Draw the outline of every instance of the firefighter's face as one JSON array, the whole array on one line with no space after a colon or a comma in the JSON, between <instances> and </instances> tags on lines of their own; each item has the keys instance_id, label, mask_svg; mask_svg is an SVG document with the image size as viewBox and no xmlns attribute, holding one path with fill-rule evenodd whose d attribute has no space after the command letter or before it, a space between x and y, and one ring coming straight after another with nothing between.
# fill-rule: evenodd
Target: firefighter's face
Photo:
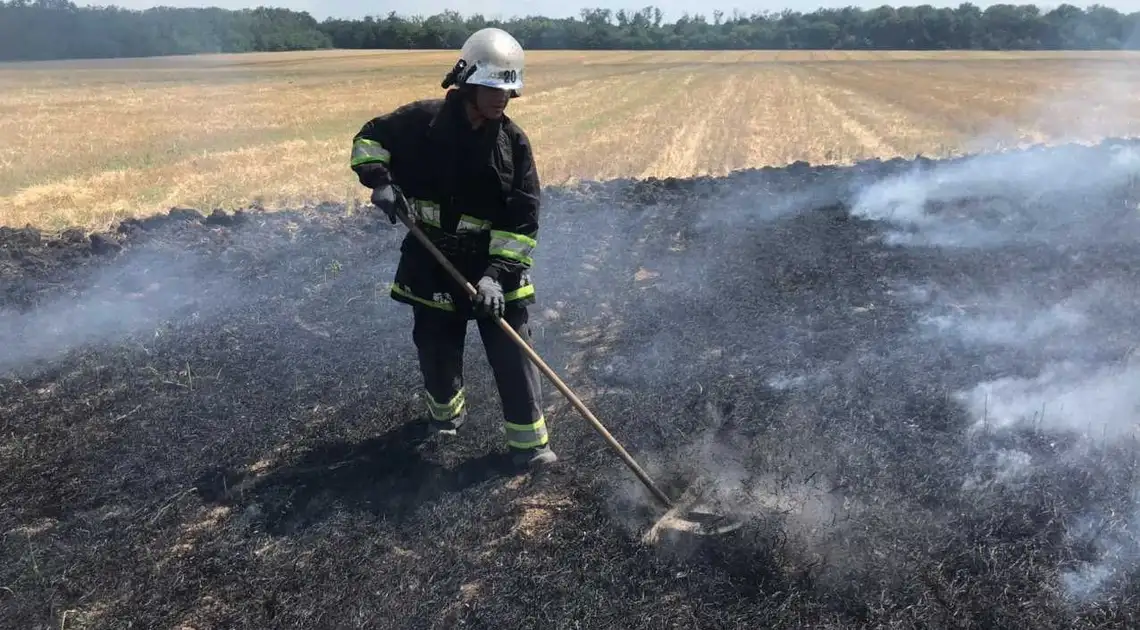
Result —
<instances>
[{"instance_id":1,"label":"firefighter's face","mask_svg":"<svg viewBox=\"0 0 1140 630\"><path fill-rule=\"evenodd\" d=\"M493 120L500 118L506 109L509 99L509 92L504 90L478 85L475 94L475 101L476 109L483 118Z\"/></svg>"}]
</instances>

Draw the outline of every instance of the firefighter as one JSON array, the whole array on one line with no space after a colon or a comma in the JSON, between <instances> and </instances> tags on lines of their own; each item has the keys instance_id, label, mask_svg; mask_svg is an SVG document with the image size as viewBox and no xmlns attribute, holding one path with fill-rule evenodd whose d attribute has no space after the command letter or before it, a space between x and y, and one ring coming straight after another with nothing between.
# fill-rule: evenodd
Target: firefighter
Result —
<instances>
[{"instance_id":1,"label":"firefighter","mask_svg":"<svg viewBox=\"0 0 1140 630\"><path fill-rule=\"evenodd\" d=\"M473 33L463 45L458 61L442 82L445 97L412 102L367 122L352 140L351 166L362 185L372 189L371 200L395 224L397 189L407 198L410 217L478 291L472 301L412 234L405 236L390 297L413 308L413 337L428 401L428 423L437 434L455 435L467 418L462 364L468 321L475 319L495 379L503 413L507 446L515 466L537 468L556 462L542 409L539 370L492 318L502 317L527 343L531 342L528 307L536 298L530 274L538 230L541 185L527 134L504 113L509 100L519 96L523 87L524 51L515 38L502 29L486 28Z\"/></svg>"}]
</instances>

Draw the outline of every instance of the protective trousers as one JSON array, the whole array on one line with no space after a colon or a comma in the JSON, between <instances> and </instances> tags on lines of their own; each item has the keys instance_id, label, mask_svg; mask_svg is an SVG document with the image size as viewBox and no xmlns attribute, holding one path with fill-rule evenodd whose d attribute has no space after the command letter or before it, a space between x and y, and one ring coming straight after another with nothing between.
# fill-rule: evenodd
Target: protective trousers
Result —
<instances>
[{"instance_id":1,"label":"protective trousers","mask_svg":"<svg viewBox=\"0 0 1140 630\"><path fill-rule=\"evenodd\" d=\"M540 372L513 340L491 318L477 318L476 322L494 377L502 406L507 443L512 450L525 451L546 446L549 440L541 405ZM462 370L468 319L433 307L413 307L414 316L413 339L417 352L427 394L429 411L434 420L445 421L457 418L465 412L465 394ZM527 344L531 343L528 308L524 307L507 308L503 318Z\"/></svg>"}]
</instances>

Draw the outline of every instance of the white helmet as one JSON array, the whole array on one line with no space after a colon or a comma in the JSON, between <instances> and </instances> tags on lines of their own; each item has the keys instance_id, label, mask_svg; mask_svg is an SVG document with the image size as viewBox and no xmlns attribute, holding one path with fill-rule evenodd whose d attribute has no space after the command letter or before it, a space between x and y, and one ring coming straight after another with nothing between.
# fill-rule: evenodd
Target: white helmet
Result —
<instances>
[{"instance_id":1,"label":"white helmet","mask_svg":"<svg viewBox=\"0 0 1140 630\"><path fill-rule=\"evenodd\" d=\"M523 85L524 63L524 52L519 42L510 34L499 28L488 27L473 33L466 41L461 49L460 58L445 78L441 86L446 89L452 85L481 85L510 91L513 98L521 93Z\"/></svg>"}]
</instances>

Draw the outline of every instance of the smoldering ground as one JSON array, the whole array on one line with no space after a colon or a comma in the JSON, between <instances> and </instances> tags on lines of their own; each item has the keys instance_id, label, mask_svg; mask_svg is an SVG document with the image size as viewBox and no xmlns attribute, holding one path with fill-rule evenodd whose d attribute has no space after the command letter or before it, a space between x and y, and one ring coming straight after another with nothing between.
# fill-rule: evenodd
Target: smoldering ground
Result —
<instances>
[{"instance_id":1,"label":"smoldering ground","mask_svg":"<svg viewBox=\"0 0 1140 630\"><path fill-rule=\"evenodd\" d=\"M0 583L7 618L21 626L105 627L130 622L151 627L453 627L786 627L1127 627L1135 622L1135 570L1130 566L1135 450L1127 440L1102 445L1065 422L1019 422L1016 403L986 417L971 407L971 394L1009 379L1037 379L1065 361L1110 369L1125 356L1139 247L1130 241L991 240L981 248L892 241L901 224L873 214L869 186L913 170L902 160L844 168L795 165L692 180L624 181L548 190L536 280L541 296L533 320L537 349L629 449L674 493L701 468L718 480L722 505L748 516L747 526L727 538L691 546L642 547L637 537L653 520L636 480L548 384L546 410L563 466L546 476L504 477L491 455L503 450L495 390L474 334L466 358L472 431L452 444L426 440L408 421L423 409L407 311L385 297L402 230L336 206L295 213L253 214L235 226L185 220L123 233L121 253L64 263L66 247L28 246L2 266L9 306L18 313L49 313L76 281L115 268L116 279L140 277L135 261L190 248L168 293L203 300L193 308L166 308L100 336L77 337L0 383L2 529ZM1127 178L1087 190L1087 216L1138 199ZM1049 218L1051 197L1010 198L1020 216ZM1075 164L1111 159L1106 147L1052 149ZM966 219L992 208L991 199L962 195L954 202ZM926 161L915 178L964 165ZM1122 212L1116 229L1088 233L1124 233L1136 227Z\"/></svg>"},{"instance_id":2,"label":"smoldering ground","mask_svg":"<svg viewBox=\"0 0 1140 630\"><path fill-rule=\"evenodd\" d=\"M1083 600L1100 596L1109 585L1127 585L1136 577L1127 570L1140 556L1135 503L1134 454L1115 461L1104 454L1112 450L1133 453L1140 421L1140 398L1134 354L1140 340L1135 326L1138 298L1135 268L1128 253L1135 239L1139 207L1129 194L1140 171L1132 146L1115 145L1097 156L1088 151L1056 152L1051 159L1036 159L1037 154L1017 154L999 161L981 158L962 163L954 172L958 191L977 190L979 182L1039 192L1040 201L1029 211L1009 212L988 229L980 229L971 215L945 215L930 223L926 206L904 212L916 238L954 233L952 252L963 259L992 248L1019 250L1021 255L965 283L929 285L923 299L931 310L921 323L922 338L953 347L982 349L989 378L974 384L963 383L954 396L970 411L973 429L992 443L1007 440L1010 433L1029 427L1044 434L1066 435L1067 439L1050 442L1050 453L994 446L999 461L992 485L1018 485L1036 476L1097 475L1119 488L1112 498L1085 506L1066 523L1066 532L1095 550L1090 558L1064 570L1061 583L1068 596ZM963 203L967 195L936 186L942 194L939 205ZM912 178L905 186L921 188L930 179ZM1092 519L1103 524L1093 535L1085 524ZM874 191L863 200L868 213L873 204ZM962 269L977 269L963 261Z\"/></svg>"},{"instance_id":3,"label":"smoldering ground","mask_svg":"<svg viewBox=\"0 0 1140 630\"><path fill-rule=\"evenodd\" d=\"M826 190L850 201L850 211L820 202L819 189L781 190L782 173L748 174L696 202L690 198L658 206L655 215L679 217L666 232L685 235L685 248L641 257L642 266L655 269L653 298L635 299L623 311L634 320L639 307L654 303L653 317L627 327L629 343L613 358L612 380L632 391L654 388L662 399L655 413L687 416L688 433L655 443L645 455L655 473L713 480L715 505L752 519L751 548L783 548L785 565L841 590L853 580L891 590L909 581L939 599L959 586L1000 599L998 573L1011 584L1038 581L1078 608L1134 593L1137 560L1135 467L1140 401L1136 388L1136 236L1140 221L1134 186L1139 171L1132 143L1105 142L1102 146L1037 149L909 167L870 183L857 168L826 181ZM988 550L1009 565L968 585L957 581L981 562L976 533L1007 539ZM617 489L618 513L650 500L632 479ZM681 404L694 388L717 390L720 409ZM948 607L974 620L1002 618L959 603Z\"/></svg>"},{"instance_id":4,"label":"smoldering ground","mask_svg":"<svg viewBox=\"0 0 1140 630\"><path fill-rule=\"evenodd\" d=\"M893 227L887 242L938 247L958 259L967 282L925 284L913 295L930 310L921 320L919 337L950 351L980 350L986 378L958 383L954 397L971 416L970 432L986 452L977 456L986 481L969 480L966 491L1027 491L1037 479L1089 476L1114 489L1087 503L1074 502L1074 513L1066 521L1066 535L1087 551L1062 564L1058 590L1082 605L1131 587L1137 575L1129 570L1140 557L1135 450L1140 418L1140 396L1137 392L1136 271L1129 252L1137 237L1138 205L1133 194L1140 171L1140 155L1133 144L1109 141L1100 142L1100 152L1082 149L1019 152L962 159L948 168L903 174L860 191L854 213L884 221ZM1125 129L1118 114L1136 103L1136 94L1110 65L1083 69L1080 90L1056 89L1024 122L1055 137L1071 139L1104 136L1107 129ZM1029 431L1066 439L1046 439L1047 451L1011 446L1011 437ZM1021 253L984 271L974 260L991 261L990 251L1003 249ZM986 199L982 210L971 199ZM982 140L999 138L999 129Z\"/></svg>"},{"instance_id":5,"label":"smoldering ground","mask_svg":"<svg viewBox=\"0 0 1140 630\"><path fill-rule=\"evenodd\" d=\"M801 545L787 560L836 586L857 576L872 584L890 577L878 571L899 540L914 537L908 556L926 540L943 542L923 560L939 567L956 529L1006 526L987 521L986 510L1029 522L1042 541L1063 535L1078 543L1051 559L1053 570L1018 563L1018 580L1033 572L1079 606L1133 592L1138 554L1134 473L1140 398L1136 393L1135 266L1138 209L1134 191L1140 167L1134 143L1108 140L1095 147L1038 148L903 168L882 178L866 178L857 168L829 181L757 198L752 186L714 194L701 204L702 220L690 225L694 255L663 257L661 282L689 316L702 301L713 311L700 323L731 341L709 352L677 342L693 324L653 325L653 343L639 342L620 362L628 371L665 357L654 384L667 391L688 381L732 379L742 374L768 385L747 398L774 401L741 421L751 428L759 418L775 429L762 438L731 426L732 415L709 411L691 447L664 449L665 469L676 460L689 462L688 479L701 475L717 481L720 507L755 517L765 545L789 536ZM838 188L851 207L846 226L873 225L867 239L844 248L820 236L822 225L796 233L808 220L795 210L836 213L823 201ZM1087 112L1088 93L1051 95L1035 121L1041 129L1092 133L1092 124L1113 124L1111 106L1100 121L1071 116L1077 103ZM750 281L777 292L789 276L809 279L790 301L738 305L739 288ZM1106 75L1092 100L1117 104L1135 101ZM712 248L741 258L711 270L700 256ZM918 580L927 569L906 570L911 558L892 558L895 574ZM645 496L631 483L618 494L623 509ZM771 193L779 178L760 176L758 188ZM811 283L813 271L830 274L833 284ZM857 269L828 269L827 257ZM745 259L747 271L730 270ZM903 453L916 459L900 466Z\"/></svg>"}]
</instances>

